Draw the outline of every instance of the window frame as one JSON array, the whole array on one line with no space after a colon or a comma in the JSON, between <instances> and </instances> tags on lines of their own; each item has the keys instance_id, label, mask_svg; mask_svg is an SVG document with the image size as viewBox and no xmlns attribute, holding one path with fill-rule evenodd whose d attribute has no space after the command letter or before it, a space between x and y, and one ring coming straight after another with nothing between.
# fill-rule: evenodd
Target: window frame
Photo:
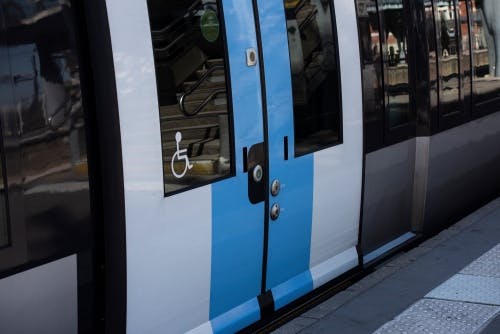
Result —
<instances>
[{"instance_id":1,"label":"window frame","mask_svg":"<svg viewBox=\"0 0 500 334\"><path fill-rule=\"evenodd\" d=\"M287 35L288 58L290 69L290 81L292 85L290 89L292 96L292 104L294 140L294 150L293 154L294 158L298 158L312 154L340 145L344 144L343 121L343 109L341 68L337 26L335 5L333 0L327 0L330 7L330 13L332 29L332 33L335 50L335 61L337 69L338 96L339 118L338 131L339 129L338 138L335 142L315 148L314 150L309 150L304 153L297 154L297 140L295 134L296 115L295 110L295 106L293 94L292 70L291 55L290 51L291 49L289 39ZM285 0L281 0L282 2L285 20L284 25L285 29L287 29Z\"/></svg>"},{"instance_id":2,"label":"window frame","mask_svg":"<svg viewBox=\"0 0 500 334\"><path fill-rule=\"evenodd\" d=\"M234 113L231 78L229 51L226 30L226 25L224 13L223 0L215 0L213 1L218 7L219 12L218 14L222 44L223 46L225 79L227 106L228 126L230 158L230 169L229 174L202 182L198 182L174 191L167 191L165 162L163 156L163 148L164 136L161 127L161 108L159 90L158 78L154 48L153 39L151 39L151 47L154 64L155 74L155 83L158 107L157 113L160 124L161 148L162 156L161 156L163 176L163 196L166 198L219 182L236 176L236 159L235 144ZM150 19L149 5L147 2L148 12L148 19ZM152 31L150 23L149 30L152 37Z\"/></svg>"}]
</instances>

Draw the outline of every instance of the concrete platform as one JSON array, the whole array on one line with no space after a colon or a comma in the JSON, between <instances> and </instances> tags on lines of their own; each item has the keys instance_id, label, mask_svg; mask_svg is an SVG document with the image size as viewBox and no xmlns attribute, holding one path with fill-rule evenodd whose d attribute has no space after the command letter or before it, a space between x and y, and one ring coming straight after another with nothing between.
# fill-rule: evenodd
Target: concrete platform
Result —
<instances>
[{"instance_id":1,"label":"concrete platform","mask_svg":"<svg viewBox=\"0 0 500 334\"><path fill-rule=\"evenodd\" d=\"M496 334L500 333L500 197L418 247L391 259L378 267L376 271L337 295L305 313L278 329L273 333L331 333L354 334L373 333L377 334L394 333L433 333Z\"/></svg>"}]
</instances>

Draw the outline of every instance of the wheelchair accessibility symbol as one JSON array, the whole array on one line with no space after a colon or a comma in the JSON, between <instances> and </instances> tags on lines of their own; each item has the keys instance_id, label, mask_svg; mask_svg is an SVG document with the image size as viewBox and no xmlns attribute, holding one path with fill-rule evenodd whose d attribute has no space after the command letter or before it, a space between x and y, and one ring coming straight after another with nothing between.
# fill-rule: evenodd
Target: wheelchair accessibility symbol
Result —
<instances>
[{"instance_id":1,"label":"wheelchair accessibility symbol","mask_svg":"<svg viewBox=\"0 0 500 334\"><path fill-rule=\"evenodd\" d=\"M190 170L194 167L191 163L190 165L189 159L187 155L187 149L180 149L180 143L182 139L182 134L178 131L175 136L177 150L176 151L172 157L171 162L171 169L174 176L179 179L184 177L188 170ZM177 162L181 162L184 161L184 168L182 172L183 173L177 173L177 172L174 167L175 163Z\"/></svg>"}]
</instances>

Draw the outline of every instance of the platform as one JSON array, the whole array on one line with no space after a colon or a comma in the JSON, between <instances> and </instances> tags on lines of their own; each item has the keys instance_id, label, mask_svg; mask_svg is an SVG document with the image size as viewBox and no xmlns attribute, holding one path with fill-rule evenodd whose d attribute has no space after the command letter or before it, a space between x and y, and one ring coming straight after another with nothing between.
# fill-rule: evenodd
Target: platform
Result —
<instances>
[{"instance_id":1,"label":"platform","mask_svg":"<svg viewBox=\"0 0 500 334\"><path fill-rule=\"evenodd\" d=\"M278 329L273 333L330 333L357 334L372 333L376 334L395 333L415 334L419 333L448 334L496 334L500 333L500 197L434 237L405 253L399 254L388 261L378 266L374 272L335 296L301 315Z\"/></svg>"}]
</instances>

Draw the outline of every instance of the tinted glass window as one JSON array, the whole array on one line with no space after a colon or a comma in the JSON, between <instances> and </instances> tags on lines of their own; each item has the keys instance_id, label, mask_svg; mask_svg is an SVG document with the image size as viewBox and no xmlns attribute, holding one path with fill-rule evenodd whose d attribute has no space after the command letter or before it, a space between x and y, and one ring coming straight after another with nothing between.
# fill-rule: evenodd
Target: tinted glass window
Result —
<instances>
[{"instance_id":1,"label":"tinted glass window","mask_svg":"<svg viewBox=\"0 0 500 334\"><path fill-rule=\"evenodd\" d=\"M500 20L500 11L496 1L486 0L481 1L475 0L471 0L471 39L472 51L474 99L476 106L476 110L488 112L492 112L500 110L500 54L500 25L497 20Z\"/></svg>"},{"instance_id":2,"label":"tinted glass window","mask_svg":"<svg viewBox=\"0 0 500 334\"><path fill-rule=\"evenodd\" d=\"M381 27L383 27L382 42L384 84L385 96L385 108L390 129L403 125L409 122L410 118L410 93L409 70L409 58L407 45L408 43L406 25L407 20L405 14L408 6L407 1L399 0L379 0L379 7Z\"/></svg>"},{"instance_id":3,"label":"tinted glass window","mask_svg":"<svg viewBox=\"0 0 500 334\"><path fill-rule=\"evenodd\" d=\"M295 142L295 156L301 156L341 142L341 108L340 73L338 62L337 37L333 17L332 1L312 0L297 1L291 0L284 0L285 5L292 77L294 112Z\"/></svg>"},{"instance_id":4,"label":"tinted glass window","mask_svg":"<svg viewBox=\"0 0 500 334\"><path fill-rule=\"evenodd\" d=\"M448 114L458 112L460 107L460 59L460 46L459 41L460 31L458 26L457 13L457 9L455 5L455 0L449 0L445 1L440 1L436 2L435 16L436 20L437 47L439 70L439 86L440 110L441 114Z\"/></svg>"},{"instance_id":5,"label":"tinted glass window","mask_svg":"<svg viewBox=\"0 0 500 334\"><path fill-rule=\"evenodd\" d=\"M433 2L429 0L424 2L425 10L425 15L426 35L429 54L429 77L430 99L431 113L435 112L438 106L438 53L437 49L438 49L435 30L436 24L434 12Z\"/></svg>"},{"instance_id":6,"label":"tinted glass window","mask_svg":"<svg viewBox=\"0 0 500 334\"><path fill-rule=\"evenodd\" d=\"M11 100L2 98L2 119L3 141L5 145L6 169L9 192L11 220L12 246L17 247L15 239L21 224L26 231L28 260L40 260L54 255L90 247L90 207L85 122L82 100L77 16L75 4L69 1L47 0L34 1L24 0L0 0L5 19L6 43L1 46L8 50L10 74L9 80Z\"/></svg>"},{"instance_id":7,"label":"tinted glass window","mask_svg":"<svg viewBox=\"0 0 500 334\"><path fill-rule=\"evenodd\" d=\"M382 84L383 80L382 75L382 57L380 41L379 22L376 0L356 0L358 16L358 25L360 30L362 58L363 96L363 103L365 130L365 148L368 152L378 148L383 145L384 135L384 103L383 88Z\"/></svg>"},{"instance_id":8,"label":"tinted glass window","mask_svg":"<svg viewBox=\"0 0 500 334\"><path fill-rule=\"evenodd\" d=\"M0 248L7 246L9 244L8 221L6 208L7 204L6 197L6 185L4 181L5 177L3 167L3 163L4 162L0 161ZM3 150L2 148L1 156L3 157Z\"/></svg>"},{"instance_id":9,"label":"tinted glass window","mask_svg":"<svg viewBox=\"0 0 500 334\"><path fill-rule=\"evenodd\" d=\"M2 112L9 107L9 102L12 101L12 92L10 82L10 71L8 55L8 50L6 46L4 27L3 12L0 7L0 112ZM6 196L7 192L6 187L4 168L4 150L2 138L0 140L0 248L7 246L10 242L9 238L8 223L6 208L7 203L6 200ZM0 137L4 129L4 122L0 121Z\"/></svg>"},{"instance_id":10,"label":"tinted glass window","mask_svg":"<svg viewBox=\"0 0 500 334\"><path fill-rule=\"evenodd\" d=\"M231 174L232 169L230 131L229 106L227 95L227 68L222 20L218 2L152 0L148 0L148 4L155 61L160 114L165 187L165 193L169 194L188 188L203 185Z\"/></svg>"}]
</instances>

